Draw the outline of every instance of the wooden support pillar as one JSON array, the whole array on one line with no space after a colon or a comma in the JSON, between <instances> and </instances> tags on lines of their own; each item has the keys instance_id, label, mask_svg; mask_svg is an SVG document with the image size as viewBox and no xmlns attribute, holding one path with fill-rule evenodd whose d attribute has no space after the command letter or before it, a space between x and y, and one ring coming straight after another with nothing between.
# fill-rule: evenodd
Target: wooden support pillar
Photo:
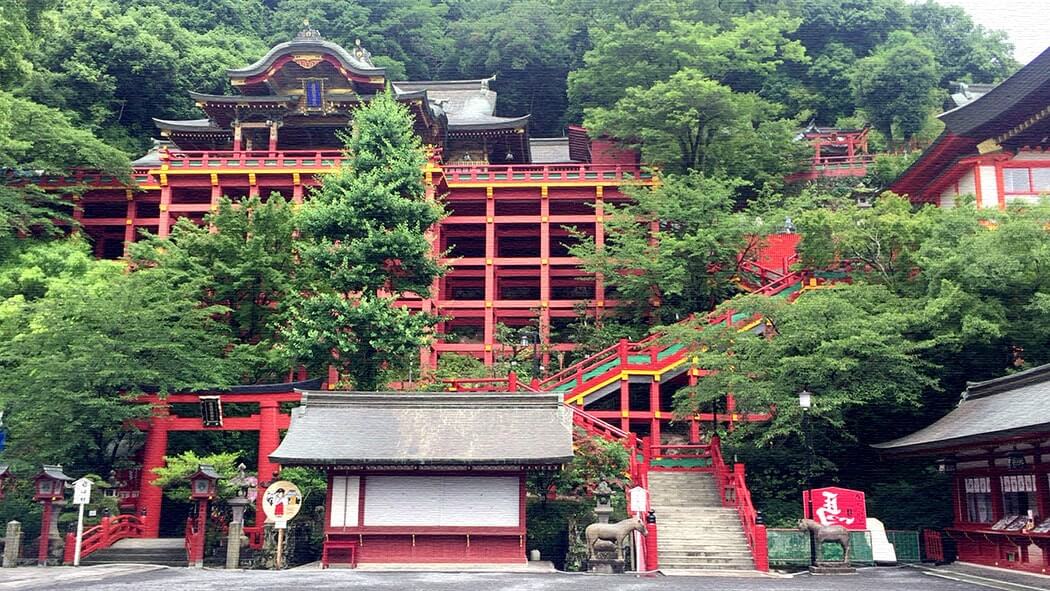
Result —
<instances>
[{"instance_id":1,"label":"wooden support pillar","mask_svg":"<svg viewBox=\"0 0 1050 591\"><path fill-rule=\"evenodd\" d=\"M689 443L693 445L700 443L700 427L697 413L690 418L690 428ZM688 386L691 388L696 386L698 381L697 371L695 367L691 367L688 371Z\"/></svg>"},{"instance_id":2,"label":"wooden support pillar","mask_svg":"<svg viewBox=\"0 0 1050 591\"><path fill-rule=\"evenodd\" d=\"M268 151L271 157L275 156L278 144L278 129L279 125L277 121L271 121L269 127L269 132Z\"/></svg>"},{"instance_id":3,"label":"wooden support pillar","mask_svg":"<svg viewBox=\"0 0 1050 591\"><path fill-rule=\"evenodd\" d=\"M159 221L158 230L158 236L163 238L169 235L172 222L171 218L170 207L172 199L172 186L165 184L160 189Z\"/></svg>"},{"instance_id":4,"label":"wooden support pillar","mask_svg":"<svg viewBox=\"0 0 1050 591\"><path fill-rule=\"evenodd\" d=\"M276 479L276 472L280 470L280 466L270 461L269 456L279 445L279 434L278 427L279 405L276 401L261 401L260 406L258 450L258 477L261 482L271 482Z\"/></svg>"},{"instance_id":5,"label":"wooden support pillar","mask_svg":"<svg viewBox=\"0 0 1050 591\"><path fill-rule=\"evenodd\" d=\"M249 197L260 197L260 189L258 185L257 180L255 173L249 173Z\"/></svg>"},{"instance_id":6,"label":"wooden support pillar","mask_svg":"<svg viewBox=\"0 0 1050 591\"><path fill-rule=\"evenodd\" d=\"M235 121L232 125L233 131L233 151L238 152L242 150L242 139L243 137L241 125L239 121Z\"/></svg>"},{"instance_id":7,"label":"wooden support pillar","mask_svg":"<svg viewBox=\"0 0 1050 591\"><path fill-rule=\"evenodd\" d=\"M657 446L662 445L661 432L661 427L662 415L660 405L660 381L654 376L650 384L650 408L652 415L650 434L652 445Z\"/></svg>"},{"instance_id":8,"label":"wooden support pillar","mask_svg":"<svg viewBox=\"0 0 1050 591\"><path fill-rule=\"evenodd\" d=\"M550 265L550 206L548 192L548 186L541 186L540 207L540 299L539 324L538 328L540 341L543 346L542 351L542 363L544 367L550 367L550 323L551 317L550 310L551 288Z\"/></svg>"},{"instance_id":9,"label":"wooden support pillar","mask_svg":"<svg viewBox=\"0 0 1050 591\"><path fill-rule=\"evenodd\" d=\"M152 469L162 467L166 464L164 459L168 442L168 422L170 417L168 403L156 403L153 408L149 431L147 431L140 480L140 488L138 505L139 516L144 523L144 529L143 538L159 538L159 521L163 492L161 488L153 483L155 476Z\"/></svg>"},{"instance_id":10,"label":"wooden support pillar","mask_svg":"<svg viewBox=\"0 0 1050 591\"><path fill-rule=\"evenodd\" d=\"M135 236L137 229L137 205L133 198L132 192L130 189L126 191L127 205L124 238L124 257L128 256L130 247L135 240Z\"/></svg>"},{"instance_id":11,"label":"wooden support pillar","mask_svg":"<svg viewBox=\"0 0 1050 591\"><path fill-rule=\"evenodd\" d=\"M222 196L222 190L217 173L211 173L210 178L211 186L210 203L212 208L215 208Z\"/></svg>"},{"instance_id":12,"label":"wooden support pillar","mask_svg":"<svg viewBox=\"0 0 1050 591\"><path fill-rule=\"evenodd\" d=\"M595 189L596 193L595 202L595 237L596 251L600 252L604 250L605 239L604 222L604 187L599 185ZM595 312L596 316L596 323L599 316L605 300L604 278L601 274L596 274L595 279L595 299L598 304Z\"/></svg>"},{"instance_id":13,"label":"wooden support pillar","mask_svg":"<svg viewBox=\"0 0 1050 591\"><path fill-rule=\"evenodd\" d=\"M494 307L497 294L496 289L495 264L496 251L495 221L495 207L493 189L489 186L486 190L487 194L486 203L485 252L484 287L485 306L484 315L484 364L491 366L494 360L495 336L495 312Z\"/></svg>"},{"instance_id":14,"label":"wooden support pillar","mask_svg":"<svg viewBox=\"0 0 1050 591\"><path fill-rule=\"evenodd\" d=\"M622 375L620 382L620 397L621 419L621 424L620 428L624 431L630 432L630 385L629 380L626 375Z\"/></svg>"},{"instance_id":15,"label":"wooden support pillar","mask_svg":"<svg viewBox=\"0 0 1050 591\"><path fill-rule=\"evenodd\" d=\"M47 565L51 527L53 504L49 499L42 502L43 508L41 526L38 544L38 565L43 567Z\"/></svg>"}]
</instances>

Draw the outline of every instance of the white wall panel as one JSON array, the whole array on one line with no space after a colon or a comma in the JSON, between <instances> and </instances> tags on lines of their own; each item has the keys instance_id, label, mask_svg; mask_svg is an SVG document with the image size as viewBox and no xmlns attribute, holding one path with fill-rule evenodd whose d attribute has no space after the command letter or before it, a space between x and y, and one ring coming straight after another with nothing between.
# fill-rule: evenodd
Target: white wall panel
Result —
<instances>
[{"instance_id":1,"label":"white wall panel","mask_svg":"<svg viewBox=\"0 0 1050 591\"><path fill-rule=\"evenodd\" d=\"M354 527L358 525L360 482L360 476L334 476L332 483L332 497L330 511L330 527Z\"/></svg>"},{"instance_id":2,"label":"white wall panel","mask_svg":"<svg viewBox=\"0 0 1050 591\"><path fill-rule=\"evenodd\" d=\"M364 526L460 526L517 527L519 523L520 484L518 477L404 476L367 476L366 481Z\"/></svg>"}]
</instances>

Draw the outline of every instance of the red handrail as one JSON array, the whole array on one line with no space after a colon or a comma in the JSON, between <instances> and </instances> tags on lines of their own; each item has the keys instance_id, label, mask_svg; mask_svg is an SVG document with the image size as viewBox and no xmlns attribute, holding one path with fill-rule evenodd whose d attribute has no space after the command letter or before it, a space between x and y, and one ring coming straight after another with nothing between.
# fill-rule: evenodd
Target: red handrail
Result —
<instances>
[{"instance_id":1,"label":"red handrail","mask_svg":"<svg viewBox=\"0 0 1050 591\"><path fill-rule=\"evenodd\" d=\"M725 464L722 457L719 438L715 436L711 440L710 449L713 472L723 506L737 509L749 548L752 553L757 571L768 571L768 544L764 525L758 523L757 512L754 508L749 490L747 486L744 468L742 464L735 464L731 471Z\"/></svg>"},{"instance_id":2,"label":"red handrail","mask_svg":"<svg viewBox=\"0 0 1050 591\"><path fill-rule=\"evenodd\" d=\"M112 518L108 517L102 517L100 524L85 530L82 535L81 554L82 559L99 550L105 549L121 539L142 537L145 525L137 515L120 515ZM64 563L71 565L74 559L76 538L74 533L67 533L64 554Z\"/></svg>"}]
</instances>

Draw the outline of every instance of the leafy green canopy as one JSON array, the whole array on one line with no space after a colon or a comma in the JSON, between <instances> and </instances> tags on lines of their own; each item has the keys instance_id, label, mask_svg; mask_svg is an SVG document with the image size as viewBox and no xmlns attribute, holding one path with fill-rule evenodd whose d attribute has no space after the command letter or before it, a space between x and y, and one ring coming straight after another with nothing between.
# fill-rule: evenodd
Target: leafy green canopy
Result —
<instances>
[{"instance_id":1,"label":"leafy green canopy","mask_svg":"<svg viewBox=\"0 0 1050 591\"><path fill-rule=\"evenodd\" d=\"M220 306L227 311L218 318L226 324L235 343L226 355L237 369L240 384L271 383L283 380L292 364L291 355L281 342L279 332L287 298L294 290L296 260L293 245L295 214L292 204L278 194L273 194L264 202L258 197L243 198L236 203L226 198L220 200L215 211L205 215L205 225L198 225L186 219L179 219L166 239L150 235L132 246L131 261L138 267L161 267L183 282L199 286L198 298L204 306Z\"/></svg>"},{"instance_id":2,"label":"leafy green canopy","mask_svg":"<svg viewBox=\"0 0 1050 591\"><path fill-rule=\"evenodd\" d=\"M426 297L441 271L425 233L443 216L441 206L426 197L421 173L427 159L418 137L413 132L411 114L388 94L382 94L355 111L351 136L347 140L347 160L340 172L324 177L320 188L312 192L299 217L301 236L298 246L304 280L302 292L289 303L289 324L283 333L292 352L316 368L334 362L343 377L359 390L375 390L383 384L383 371L404 366L429 339L436 317L394 306L395 294L412 293Z\"/></svg>"},{"instance_id":3,"label":"leafy green canopy","mask_svg":"<svg viewBox=\"0 0 1050 591\"><path fill-rule=\"evenodd\" d=\"M120 262L86 260L87 245L59 241L32 249L21 258L27 269L37 269L30 278L24 273L8 284L7 297L0 305L0 388L0 404L5 410L5 424L9 434L6 455L31 463L62 463L70 467L89 467L105 474L127 450L120 443L130 437L127 421L146 416L148 407L131 403L146 387L163 395L172 391L223 387L233 379L221 353L229 342L226 331L213 317L224 310L198 304L199 287L160 269L128 273ZM73 249L71 264L55 264Z\"/></svg>"},{"instance_id":4,"label":"leafy green canopy","mask_svg":"<svg viewBox=\"0 0 1050 591\"><path fill-rule=\"evenodd\" d=\"M630 192L636 202L622 206L607 206L605 246L599 250L593 240L582 240L570 248L573 255L581 258L585 270L602 276L607 286L613 290L624 308L617 313L634 323L647 324L671 323L698 311L709 310L736 290L729 279L737 272L738 256L747 246L745 217L732 214L734 182L694 175L668 177L662 185L653 189L640 189Z\"/></svg>"}]
</instances>

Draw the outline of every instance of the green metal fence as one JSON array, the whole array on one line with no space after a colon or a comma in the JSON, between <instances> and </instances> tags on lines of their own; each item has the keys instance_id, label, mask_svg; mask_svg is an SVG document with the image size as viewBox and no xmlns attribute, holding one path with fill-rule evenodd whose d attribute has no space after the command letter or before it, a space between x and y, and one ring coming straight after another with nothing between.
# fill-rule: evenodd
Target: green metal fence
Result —
<instances>
[{"instance_id":1,"label":"green metal fence","mask_svg":"<svg viewBox=\"0 0 1050 591\"><path fill-rule=\"evenodd\" d=\"M806 566L810 564L810 552L808 535L797 530L782 529L768 529L767 535L770 566ZM865 531L853 531L850 539L851 551L851 564L859 566L870 566L874 564L871 546L870 533ZM823 549L823 559L833 561L842 559L842 552L840 547L833 543L825 543Z\"/></svg>"},{"instance_id":2,"label":"green metal fence","mask_svg":"<svg viewBox=\"0 0 1050 591\"><path fill-rule=\"evenodd\" d=\"M920 548L920 536L918 531L898 530L887 530L887 536L889 541L894 547L897 560L900 563L917 563L921 562Z\"/></svg>"},{"instance_id":3,"label":"green metal fence","mask_svg":"<svg viewBox=\"0 0 1050 591\"><path fill-rule=\"evenodd\" d=\"M807 566L810 562L810 552L808 535L797 530L787 529L768 529L767 534L769 562L770 566ZM918 531L888 530L887 535L888 539L894 546L898 563L913 563L920 562L920 553L919 535ZM850 538L851 550L851 563L858 566L874 566L870 531L853 531ZM825 543L823 549L823 559L833 561L842 559L842 549L835 543Z\"/></svg>"}]
</instances>

